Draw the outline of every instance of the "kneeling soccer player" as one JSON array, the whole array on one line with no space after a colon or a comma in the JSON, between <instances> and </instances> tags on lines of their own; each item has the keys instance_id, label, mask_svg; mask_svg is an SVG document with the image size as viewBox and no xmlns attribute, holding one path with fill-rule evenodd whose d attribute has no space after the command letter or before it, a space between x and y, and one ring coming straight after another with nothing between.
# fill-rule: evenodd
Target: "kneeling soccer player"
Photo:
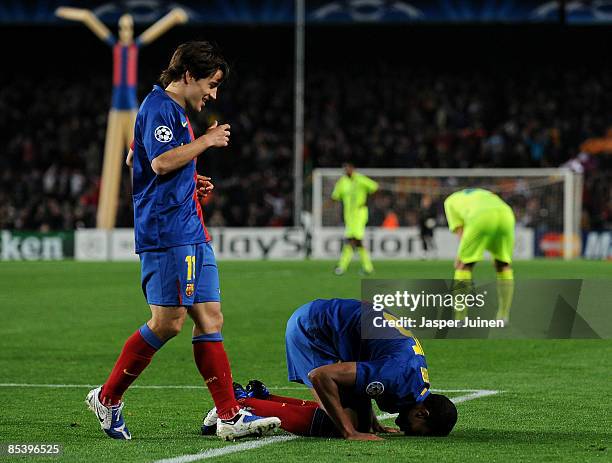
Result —
<instances>
[{"instance_id":1,"label":"kneeling soccer player","mask_svg":"<svg viewBox=\"0 0 612 463\"><path fill-rule=\"evenodd\" d=\"M336 436L351 440L381 440L372 432L394 432L379 424L372 410L371 399L375 400L382 411L399 414L396 423L406 435L447 436L457 421L456 406L445 396L431 393L425 356L419 341L412 337L396 336L390 339L361 339L361 301L349 299L319 299L304 305L295 311L287 323L286 337L287 364L290 381L302 383L310 388L316 401L307 401L265 394L258 382L252 381L246 389L247 397L242 396L235 385L236 396L240 398L241 404L253 409L259 416L275 415L281 419L283 429L299 435L326 437ZM204 426L214 423L214 408L204 422Z\"/></svg>"},{"instance_id":2,"label":"kneeling soccer player","mask_svg":"<svg viewBox=\"0 0 612 463\"><path fill-rule=\"evenodd\" d=\"M471 286L472 280L472 271L475 264L482 260L485 250L489 251L493 257L497 275L498 299L498 307L497 318L508 322L514 289L514 278L511 266L514 241L515 218L511 207L498 196L487 190L476 188L469 188L451 194L444 202L444 207L449 229L460 236L460 242L456 260L454 278L457 288L464 289ZM461 312L456 312L457 317Z\"/></svg>"},{"instance_id":3,"label":"kneeling soccer player","mask_svg":"<svg viewBox=\"0 0 612 463\"><path fill-rule=\"evenodd\" d=\"M339 438L344 437L340 431L318 402L271 394L263 383L257 380L250 380L246 388L234 382L235 397L239 403L260 416L274 416L280 418L282 422L281 426L284 430L293 434L308 437ZM352 391L345 388L339 393L344 411L348 416L354 428L361 433L399 433L398 429L384 426L380 424L374 412L370 398L360 397ZM443 433L435 434L422 434L413 430L413 424L417 423L423 413L431 413L435 415L445 414L441 409L448 408L447 397L435 394L430 394L424 403L408 409L397 417L396 423L406 435L447 435ZM203 435L215 435L218 416L214 407L204 418L201 430Z\"/></svg>"}]
</instances>

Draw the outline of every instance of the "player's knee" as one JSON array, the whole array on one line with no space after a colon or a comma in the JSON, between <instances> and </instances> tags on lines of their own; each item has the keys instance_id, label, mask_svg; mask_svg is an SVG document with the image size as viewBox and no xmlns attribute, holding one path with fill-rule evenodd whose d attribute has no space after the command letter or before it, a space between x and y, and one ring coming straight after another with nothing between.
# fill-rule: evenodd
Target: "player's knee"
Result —
<instances>
[{"instance_id":1,"label":"player's knee","mask_svg":"<svg viewBox=\"0 0 612 463\"><path fill-rule=\"evenodd\" d=\"M498 273L511 269L511 265L508 263L496 260L494 263L495 268Z\"/></svg>"},{"instance_id":2,"label":"player's knee","mask_svg":"<svg viewBox=\"0 0 612 463\"><path fill-rule=\"evenodd\" d=\"M162 335L165 341L166 340L170 339L176 336L180 333L182 326L182 324L179 328L179 326L175 324L171 324L162 328Z\"/></svg>"},{"instance_id":3,"label":"player's knee","mask_svg":"<svg viewBox=\"0 0 612 463\"><path fill-rule=\"evenodd\" d=\"M455 269L458 270L472 270L473 266L474 268L474 263L466 263L462 262L459 260L458 259L455 263Z\"/></svg>"},{"instance_id":4,"label":"player's knee","mask_svg":"<svg viewBox=\"0 0 612 463\"><path fill-rule=\"evenodd\" d=\"M309 372L307 376L308 376L309 381L314 385L321 382L325 376L325 372L320 368L322 367L317 367Z\"/></svg>"},{"instance_id":5,"label":"player's knee","mask_svg":"<svg viewBox=\"0 0 612 463\"><path fill-rule=\"evenodd\" d=\"M224 319L223 314L221 311L221 304L217 302L209 302L204 304L203 308L198 306L198 310L190 314L194 322L194 332L199 334L217 332L221 331Z\"/></svg>"},{"instance_id":6,"label":"player's knee","mask_svg":"<svg viewBox=\"0 0 612 463\"><path fill-rule=\"evenodd\" d=\"M173 318L157 320L151 320L150 325L151 330L160 338L165 341L178 335L182 328L184 321L185 317L176 317L178 318Z\"/></svg>"},{"instance_id":7,"label":"player's knee","mask_svg":"<svg viewBox=\"0 0 612 463\"><path fill-rule=\"evenodd\" d=\"M219 312L211 314L206 317L206 327L207 331L211 331L217 332L221 331L223 325L223 321L224 321L222 312Z\"/></svg>"}]
</instances>

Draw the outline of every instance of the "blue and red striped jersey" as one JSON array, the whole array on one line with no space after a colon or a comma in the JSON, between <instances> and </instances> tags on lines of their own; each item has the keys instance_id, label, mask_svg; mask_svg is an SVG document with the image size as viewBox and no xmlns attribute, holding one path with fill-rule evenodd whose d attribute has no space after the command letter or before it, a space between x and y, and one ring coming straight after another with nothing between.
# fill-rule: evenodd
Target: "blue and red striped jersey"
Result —
<instances>
[{"instance_id":1,"label":"blue and red striped jersey","mask_svg":"<svg viewBox=\"0 0 612 463\"><path fill-rule=\"evenodd\" d=\"M194 138L192 129L184 109L167 95L163 88L156 85L143 102L137 114L134 134L133 187L134 218L136 253L182 245L202 243L211 240L204 223L203 214L197 197L196 186L197 180L196 159L181 168L160 177L152 170L151 163L156 157L174 148L192 142Z\"/></svg>"},{"instance_id":2,"label":"blue and red striped jersey","mask_svg":"<svg viewBox=\"0 0 612 463\"><path fill-rule=\"evenodd\" d=\"M138 108L137 95L137 74L139 42L137 41L129 45L125 45L120 42L115 41L114 38L109 38L108 43L112 46L113 54L113 78L112 109L119 110L135 110Z\"/></svg>"}]
</instances>

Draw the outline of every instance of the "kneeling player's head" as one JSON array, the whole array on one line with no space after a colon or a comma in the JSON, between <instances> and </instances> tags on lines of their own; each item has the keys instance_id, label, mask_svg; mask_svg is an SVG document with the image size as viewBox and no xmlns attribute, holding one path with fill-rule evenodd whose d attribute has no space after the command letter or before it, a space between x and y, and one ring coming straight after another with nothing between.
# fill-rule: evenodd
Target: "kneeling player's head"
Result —
<instances>
[{"instance_id":1,"label":"kneeling player's head","mask_svg":"<svg viewBox=\"0 0 612 463\"><path fill-rule=\"evenodd\" d=\"M447 436L453 428L457 420L457 410L453 402L444 395L435 394L431 394L421 403L405 407L400 410L396 423L406 435L433 436Z\"/></svg>"}]
</instances>

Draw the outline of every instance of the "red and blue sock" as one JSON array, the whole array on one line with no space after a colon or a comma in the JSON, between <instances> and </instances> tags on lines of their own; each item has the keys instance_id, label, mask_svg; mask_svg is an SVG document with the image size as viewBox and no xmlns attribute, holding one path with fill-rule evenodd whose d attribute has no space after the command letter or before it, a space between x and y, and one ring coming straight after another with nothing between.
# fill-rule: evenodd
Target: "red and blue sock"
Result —
<instances>
[{"instance_id":1,"label":"red and blue sock","mask_svg":"<svg viewBox=\"0 0 612 463\"><path fill-rule=\"evenodd\" d=\"M150 363L154 354L164 345L164 341L160 340L145 323L142 327L130 336L124 345L122 350L107 380L103 386L100 395L100 399L103 404L107 406L116 405L120 403L123 395L129 387Z\"/></svg>"},{"instance_id":2,"label":"red and blue sock","mask_svg":"<svg viewBox=\"0 0 612 463\"><path fill-rule=\"evenodd\" d=\"M223 338L220 332L200 335L192 338L194 357L195 362L199 371L203 378L211 394L216 407L219 418L226 420L234 417L241 408L234 396L231 370L228 358L223 345Z\"/></svg>"}]
</instances>

